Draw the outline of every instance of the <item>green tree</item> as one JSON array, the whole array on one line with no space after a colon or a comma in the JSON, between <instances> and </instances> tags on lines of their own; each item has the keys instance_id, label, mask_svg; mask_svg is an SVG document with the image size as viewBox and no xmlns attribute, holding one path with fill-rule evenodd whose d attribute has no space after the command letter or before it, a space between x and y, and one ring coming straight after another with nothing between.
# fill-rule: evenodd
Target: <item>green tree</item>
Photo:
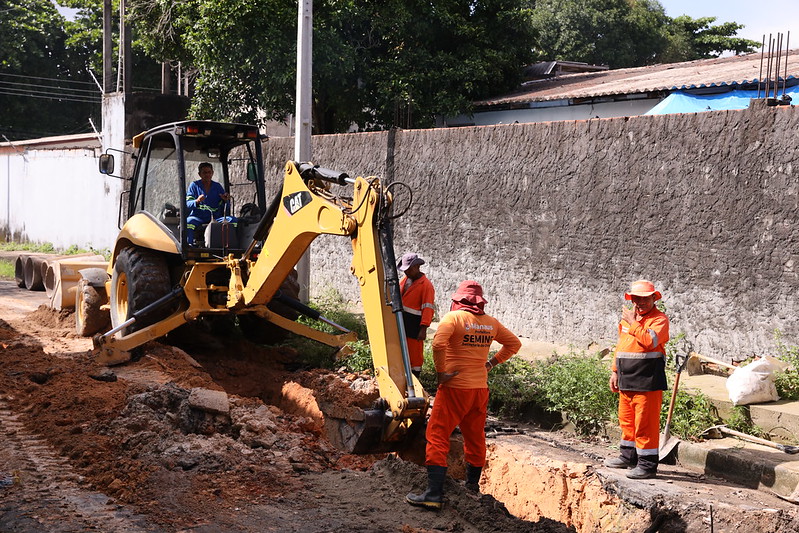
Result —
<instances>
[{"instance_id":1,"label":"green tree","mask_svg":"<svg viewBox=\"0 0 799 533\"><path fill-rule=\"evenodd\" d=\"M669 38L669 42L665 49L658 56L659 61L665 63L718 57L727 50L737 54L750 53L755 51L761 43L743 38L735 37L737 31L743 28L742 24L731 22L713 25L717 17L704 17L696 19L683 15L670 20L666 28Z\"/></svg>"},{"instance_id":2,"label":"green tree","mask_svg":"<svg viewBox=\"0 0 799 533\"><path fill-rule=\"evenodd\" d=\"M657 1L641 0L538 0L533 11L533 25L538 35L535 48L542 58L585 62L592 64L605 64L613 68L631 67L653 63L658 52L667 44L667 36L664 30L667 18L662 6Z\"/></svg>"},{"instance_id":3,"label":"green tree","mask_svg":"<svg viewBox=\"0 0 799 533\"><path fill-rule=\"evenodd\" d=\"M68 47L64 20L50 0L0 0L0 25L4 29L0 34L0 132L12 140L90 131L89 117L99 118L100 94L84 67L81 55Z\"/></svg>"},{"instance_id":4,"label":"green tree","mask_svg":"<svg viewBox=\"0 0 799 533\"><path fill-rule=\"evenodd\" d=\"M58 4L78 10L73 21L65 21L65 30L68 36L66 42L73 54L79 55L86 69L91 69L98 80L102 80L103 66L103 0L59 0ZM132 64L130 72L134 90L160 90L160 64L148 55L140 38L138 38L135 25L131 24L129 28L132 36ZM119 49L119 0L113 0L112 5L112 29L113 51L112 63L114 72L116 72Z\"/></svg>"},{"instance_id":5,"label":"green tree","mask_svg":"<svg viewBox=\"0 0 799 533\"><path fill-rule=\"evenodd\" d=\"M344 131L354 122L367 129L396 125L431 126L438 114L468 111L471 100L514 87L522 66L533 58L529 45L532 36L526 0L451 0L447 2L388 0L372 3L349 0L323 0L314 3L314 128L316 133ZM281 118L294 110L296 55L296 3L279 0L244 2L237 0L131 0L132 14L148 53L159 60L181 57L197 69L196 93L192 109L194 115L221 119L253 121L264 110L270 118Z\"/></svg>"},{"instance_id":6,"label":"green tree","mask_svg":"<svg viewBox=\"0 0 799 533\"><path fill-rule=\"evenodd\" d=\"M743 25L732 22L714 25L715 17L695 19L685 16L672 19L666 15L662 5L656 0L536 0L533 12L533 27L539 35L534 47L542 59L556 59L608 65L612 68L620 68L715 57L726 51L741 53L753 51L758 43L734 36Z\"/></svg>"}]
</instances>

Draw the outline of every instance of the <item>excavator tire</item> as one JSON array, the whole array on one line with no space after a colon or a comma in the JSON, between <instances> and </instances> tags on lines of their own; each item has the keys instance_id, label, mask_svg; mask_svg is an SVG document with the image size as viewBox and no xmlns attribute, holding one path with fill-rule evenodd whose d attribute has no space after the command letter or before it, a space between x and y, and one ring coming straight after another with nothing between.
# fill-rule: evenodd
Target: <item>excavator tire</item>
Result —
<instances>
[{"instance_id":1,"label":"excavator tire","mask_svg":"<svg viewBox=\"0 0 799 533\"><path fill-rule=\"evenodd\" d=\"M106 303L107 298L104 289L99 289L90 285L88 280L81 279L77 286L75 312L76 330L77 334L85 337L89 337L108 327L110 323L110 314L108 310L101 309L101 306Z\"/></svg>"},{"instance_id":2,"label":"excavator tire","mask_svg":"<svg viewBox=\"0 0 799 533\"><path fill-rule=\"evenodd\" d=\"M261 317L254 314L240 314L238 318L238 324L244 338L255 344L273 344L285 340L288 335L287 331ZM296 269L291 271L279 288L282 293L295 299L299 298L299 288L298 275ZM278 302L270 302L267 306L270 310L292 320L296 320L299 314L291 308Z\"/></svg>"},{"instance_id":3,"label":"excavator tire","mask_svg":"<svg viewBox=\"0 0 799 533\"><path fill-rule=\"evenodd\" d=\"M167 261L161 254L141 247L131 246L120 251L115 262L111 281L110 312L112 326L116 327L123 323L135 312L142 309L170 292L171 286ZM122 331L123 335L129 334L168 316L170 310L162 310L135 322Z\"/></svg>"}]
</instances>

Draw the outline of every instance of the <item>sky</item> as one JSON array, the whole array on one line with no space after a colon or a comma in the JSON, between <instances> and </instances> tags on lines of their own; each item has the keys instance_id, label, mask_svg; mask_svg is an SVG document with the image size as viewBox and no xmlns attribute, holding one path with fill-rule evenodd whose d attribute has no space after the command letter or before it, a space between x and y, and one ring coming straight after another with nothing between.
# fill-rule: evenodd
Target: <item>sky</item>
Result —
<instances>
[{"instance_id":1,"label":"sky","mask_svg":"<svg viewBox=\"0 0 799 533\"><path fill-rule=\"evenodd\" d=\"M787 32L791 32L789 45L791 49L799 48L799 1L793 0L659 0L665 9L667 15L673 18L683 14L695 18L710 16L717 17L715 24L726 22L734 22L745 25L744 29L738 31L737 36L753 40L761 44L764 33L767 38L770 32L776 40L776 33L784 33L783 41L787 40Z\"/></svg>"}]
</instances>

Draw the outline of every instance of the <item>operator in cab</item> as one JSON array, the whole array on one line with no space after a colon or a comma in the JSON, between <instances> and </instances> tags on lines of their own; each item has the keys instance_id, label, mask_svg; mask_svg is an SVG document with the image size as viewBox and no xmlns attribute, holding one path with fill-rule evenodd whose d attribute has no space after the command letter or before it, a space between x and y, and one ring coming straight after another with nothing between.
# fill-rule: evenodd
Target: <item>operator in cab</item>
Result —
<instances>
[{"instance_id":1,"label":"operator in cab","mask_svg":"<svg viewBox=\"0 0 799 533\"><path fill-rule=\"evenodd\" d=\"M459 425L464 441L464 458L466 462L466 489L479 491L479 482L486 457L485 425L489 395L487 380L489 370L511 358L521 347L521 341L495 318L484 312L486 302L481 285L471 279L462 282L451 298L451 310L441 320L433 341L433 355L439 384L426 432L426 461L429 486L423 494L408 494L405 499L409 504L439 510L443 504L443 490L448 465L447 458L450 447L450 437L455 427ZM503 346L489 359L489 351L494 340Z\"/></svg>"},{"instance_id":2,"label":"operator in cab","mask_svg":"<svg viewBox=\"0 0 799 533\"><path fill-rule=\"evenodd\" d=\"M198 169L199 179L192 182L187 189L186 203L189 210L187 218L187 242L189 246L195 246L195 232L197 228L212 221L229 223L235 228L237 224L236 217L224 215L224 204L229 201L230 196L218 182L213 181L214 170L212 165L207 162L199 163Z\"/></svg>"}]
</instances>

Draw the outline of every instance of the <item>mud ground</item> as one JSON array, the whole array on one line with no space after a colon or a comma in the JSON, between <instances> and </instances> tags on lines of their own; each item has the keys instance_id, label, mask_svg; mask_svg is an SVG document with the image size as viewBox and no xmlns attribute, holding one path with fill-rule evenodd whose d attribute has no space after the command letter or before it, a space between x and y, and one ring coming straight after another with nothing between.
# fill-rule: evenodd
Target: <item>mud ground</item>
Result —
<instances>
[{"instance_id":1,"label":"mud ground","mask_svg":"<svg viewBox=\"0 0 799 533\"><path fill-rule=\"evenodd\" d=\"M173 341L181 347L150 342L139 361L110 369L94 364L89 341L74 334L73 314L41 306L30 311L36 297L26 291L0 292L0 531L34 532L101 531L192 531L203 532L310 531L507 531L562 532L570 528L545 518L530 522L512 517L501 503L489 496L475 497L450 480L447 508L437 513L414 508L404 502L405 493L424 485L425 474L421 466L387 455L354 456L337 451L321 434L321 425L311 397L304 415L302 394L334 395L349 392L355 403L367 401L372 391L367 389L359 399L347 386L360 376L340 376L318 371L292 370L295 355L290 350L259 347L239 338L221 340L201 331L188 331ZM217 414L192 408L188 396L195 387L228 393L230 413ZM290 413L274 405L286 386L293 388L294 404Z\"/></svg>"},{"instance_id":2,"label":"mud ground","mask_svg":"<svg viewBox=\"0 0 799 533\"><path fill-rule=\"evenodd\" d=\"M713 517L707 518L708 501L716 505L716 531L735 531L744 513L757 518L746 527L754 531L791 531L794 506L762 494L708 480L672 466L658 483L635 484L615 473L592 471L608 452L607 443L579 441L567 435L547 433L531 439L493 438L481 496L467 492L457 480L448 479L446 507L438 513L412 507L404 502L405 493L425 487L424 468L389 454L357 456L340 452L324 436L324 419L317 406L320 400L367 406L376 393L367 376L337 374L318 370L297 370L296 354L289 349L258 346L236 337L220 338L193 327L171 336L168 343L150 342L139 361L108 369L94 364L90 340L76 336L71 312L56 312L40 304L42 294L16 289L11 282L0 281L0 531L33 533L43 531L176 532L337 531L390 532L526 532L611 531L667 531L712 531ZM192 389L225 392L229 408L227 412L199 409L192 402ZM725 522L718 509L728 506ZM652 516L653 500L661 517Z\"/></svg>"}]
</instances>

